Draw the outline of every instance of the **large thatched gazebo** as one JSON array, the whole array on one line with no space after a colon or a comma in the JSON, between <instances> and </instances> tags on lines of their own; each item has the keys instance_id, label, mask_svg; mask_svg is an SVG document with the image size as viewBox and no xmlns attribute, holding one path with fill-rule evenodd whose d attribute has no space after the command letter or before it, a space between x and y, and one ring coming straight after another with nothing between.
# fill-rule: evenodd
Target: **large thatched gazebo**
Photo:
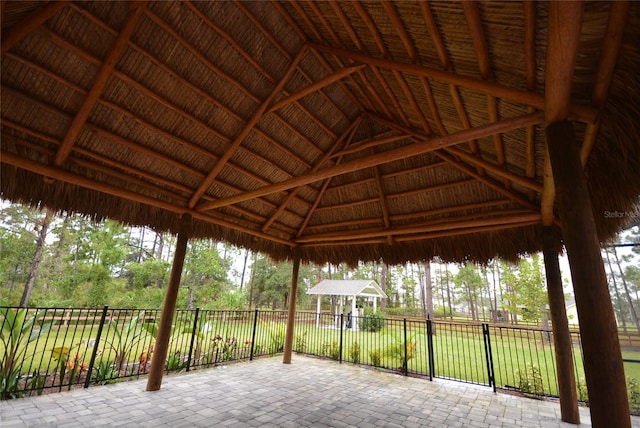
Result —
<instances>
[{"instance_id":1,"label":"large thatched gazebo","mask_svg":"<svg viewBox=\"0 0 640 428\"><path fill-rule=\"evenodd\" d=\"M189 238L211 237L294 262L295 279L299 262L418 261L437 256L447 261L486 261L495 257L513 258L544 249L559 369L561 404L565 421L577 422L576 396L556 256L564 244L570 260L581 329L593 425L623 427L630 425L621 352L598 246L616 234L637 208L640 189L640 81L639 4L635 2L448 1L240 2L77 2L2 1L1 195L6 199L179 233L177 250L148 389L159 389L186 242ZM290 362L294 317L290 317L284 361Z\"/></svg>"}]
</instances>

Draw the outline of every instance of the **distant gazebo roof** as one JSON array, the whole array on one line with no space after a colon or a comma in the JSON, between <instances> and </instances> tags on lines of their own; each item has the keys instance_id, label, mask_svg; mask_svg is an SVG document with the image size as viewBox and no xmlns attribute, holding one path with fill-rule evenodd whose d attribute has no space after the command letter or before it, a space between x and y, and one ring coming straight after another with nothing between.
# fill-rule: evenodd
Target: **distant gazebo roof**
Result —
<instances>
[{"instance_id":1,"label":"distant gazebo roof","mask_svg":"<svg viewBox=\"0 0 640 428\"><path fill-rule=\"evenodd\" d=\"M376 281L372 280L323 280L308 291L307 294L314 295L354 296L360 296L386 298L387 296L377 283Z\"/></svg>"}]
</instances>

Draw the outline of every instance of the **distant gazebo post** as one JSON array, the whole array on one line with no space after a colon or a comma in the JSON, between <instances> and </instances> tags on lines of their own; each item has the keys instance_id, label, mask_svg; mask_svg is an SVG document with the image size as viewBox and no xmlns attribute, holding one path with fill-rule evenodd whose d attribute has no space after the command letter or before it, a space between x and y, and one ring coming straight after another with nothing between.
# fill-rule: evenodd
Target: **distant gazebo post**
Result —
<instances>
[{"instance_id":1,"label":"distant gazebo post","mask_svg":"<svg viewBox=\"0 0 640 428\"><path fill-rule=\"evenodd\" d=\"M358 316L358 312L356 302L357 297L363 297L372 299L374 313L377 309L377 298L387 298L386 294L374 280L324 280L306 292L309 295L317 295L316 325L317 329L320 325L321 301L323 295L336 296L340 298L340 313L342 313L344 304L343 300L346 296L351 298L351 313L354 320ZM354 321L351 325L351 329L356 330L358 324Z\"/></svg>"}]
</instances>

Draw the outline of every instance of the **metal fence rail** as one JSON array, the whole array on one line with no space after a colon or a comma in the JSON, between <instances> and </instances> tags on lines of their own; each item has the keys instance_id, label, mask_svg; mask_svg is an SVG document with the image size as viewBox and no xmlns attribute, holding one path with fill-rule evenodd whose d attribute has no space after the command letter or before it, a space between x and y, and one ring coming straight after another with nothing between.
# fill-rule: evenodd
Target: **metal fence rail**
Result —
<instances>
[{"instance_id":1,"label":"metal fence rail","mask_svg":"<svg viewBox=\"0 0 640 428\"><path fill-rule=\"evenodd\" d=\"M357 317L300 311L296 313L293 350L297 353L373 367L406 375L454 380L510 390L541 397L555 397L559 395L552 332L526 327L394 318L383 318L378 315ZM20 308L0 307L0 398L6 399L113 382L128 378L136 378L148 374L158 330L160 310L136 309L113 309L106 306L100 309ZM167 372L186 371L282 353L284 349L287 312L260 310L196 310L176 310L165 368ZM572 331L572 336L578 396L581 401L588 401L585 383L579 333ZM635 364L639 359L626 358L625 366ZM633 379L634 384L640 396L640 384Z\"/></svg>"}]
</instances>

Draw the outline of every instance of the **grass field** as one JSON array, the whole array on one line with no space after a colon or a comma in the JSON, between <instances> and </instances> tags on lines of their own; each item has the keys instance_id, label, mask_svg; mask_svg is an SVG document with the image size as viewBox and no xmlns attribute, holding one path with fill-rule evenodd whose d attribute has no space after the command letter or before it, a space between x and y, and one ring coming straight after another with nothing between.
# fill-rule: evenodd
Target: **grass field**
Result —
<instances>
[{"instance_id":1,"label":"grass field","mask_svg":"<svg viewBox=\"0 0 640 428\"><path fill-rule=\"evenodd\" d=\"M486 385L490 385L486 340L488 333L496 387L516 390L535 395L558 396L553 343L548 333L536 329L498 326L484 327L480 324L433 322L434 333L431 337L433 362L432 371L429 365L429 338L425 321L386 319L380 331L365 331L341 328L333 318L324 316L318 321L314 314L300 313L297 318L294 342L295 352L381 368L417 376L433 376ZM101 374L103 381L144 374L153 355L153 346L157 332L157 312L113 313L104 325L98 342L99 323L69 322L66 326L56 325L29 344L22 342L16 367L22 375L38 374L56 379L61 385L74 367L86 370L92 355L96 350L94 370L110 368L110 372ZM201 311L197 319L193 312L181 311L176 316L166 367L169 371L184 369L188 358L190 367L209 366L223 362L249 358L253 349L253 356L278 354L284 349L286 315L282 312L261 311L257 317L255 311ZM574 346L574 360L578 389L585 400L584 373L580 346ZM640 380L640 363L625 363L626 377ZM624 350L623 359L640 360L640 351ZM0 343L0 355L7 355L4 344Z\"/></svg>"}]
</instances>

